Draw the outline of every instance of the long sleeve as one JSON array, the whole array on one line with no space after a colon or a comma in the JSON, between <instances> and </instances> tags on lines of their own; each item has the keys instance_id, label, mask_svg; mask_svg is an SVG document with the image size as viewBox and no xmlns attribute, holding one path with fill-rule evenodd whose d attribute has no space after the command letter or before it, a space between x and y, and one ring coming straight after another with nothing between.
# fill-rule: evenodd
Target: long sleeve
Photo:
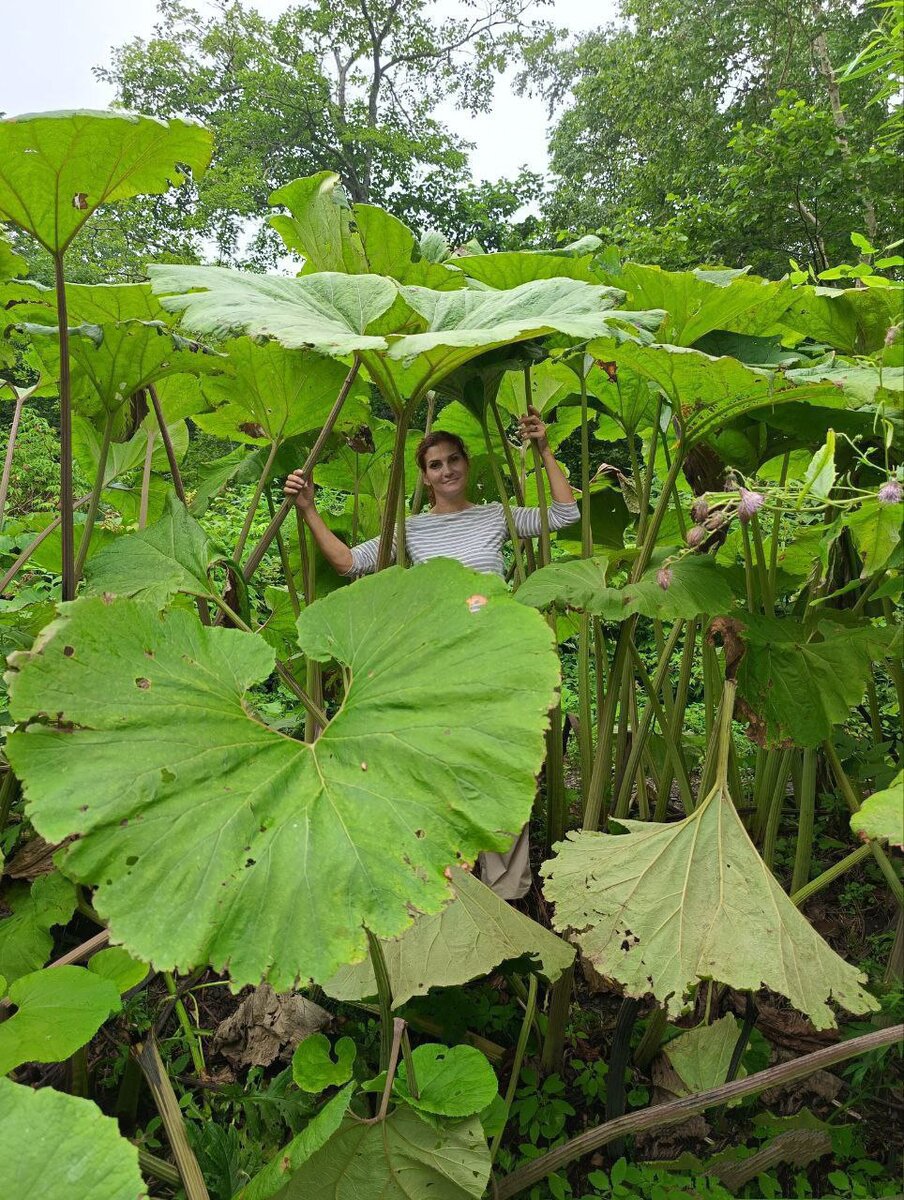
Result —
<instances>
[{"instance_id":1,"label":"long sleeve","mask_svg":"<svg viewBox=\"0 0 904 1200\"><path fill-rule=\"evenodd\" d=\"M350 570L345 573L346 577L356 577L374 572L376 568L380 542L380 535L351 548L352 562ZM390 561L395 564L396 558L396 545L394 536Z\"/></svg>"},{"instance_id":2,"label":"long sleeve","mask_svg":"<svg viewBox=\"0 0 904 1200\"><path fill-rule=\"evenodd\" d=\"M512 511L514 526L520 537L538 537L541 531L539 507L513 507ZM575 502L565 503L552 500L548 506L548 524L551 531L559 530L577 521L580 515L578 506Z\"/></svg>"}]
</instances>

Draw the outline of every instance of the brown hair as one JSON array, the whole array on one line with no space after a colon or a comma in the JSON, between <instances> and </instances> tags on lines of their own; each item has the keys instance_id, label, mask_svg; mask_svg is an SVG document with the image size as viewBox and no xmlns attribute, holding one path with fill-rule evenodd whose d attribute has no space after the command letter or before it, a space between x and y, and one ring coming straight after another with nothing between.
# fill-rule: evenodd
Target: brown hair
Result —
<instances>
[{"instance_id":1,"label":"brown hair","mask_svg":"<svg viewBox=\"0 0 904 1200\"><path fill-rule=\"evenodd\" d=\"M416 462L422 473L426 473L426 461L428 452L434 447L444 442L454 445L466 462L470 462L468 451L461 437L453 433L437 430L426 435L419 444L415 453Z\"/></svg>"}]
</instances>

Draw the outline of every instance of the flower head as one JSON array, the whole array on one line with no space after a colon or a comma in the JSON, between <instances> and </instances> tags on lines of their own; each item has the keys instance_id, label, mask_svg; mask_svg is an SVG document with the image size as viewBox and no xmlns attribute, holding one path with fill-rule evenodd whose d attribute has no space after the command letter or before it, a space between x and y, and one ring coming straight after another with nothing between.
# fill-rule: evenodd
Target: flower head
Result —
<instances>
[{"instance_id":1,"label":"flower head","mask_svg":"<svg viewBox=\"0 0 904 1200\"><path fill-rule=\"evenodd\" d=\"M692 548L697 547L705 540L708 535L707 529L699 525L695 525L686 533L686 543Z\"/></svg>"},{"instance_id":2,"label":"flower head","mask_svg":"<svg viewBox=\"0 0 904 1200\"><path fill-rule=\"evenodd\" d=\"M891 347L895 342L902 329L902 324L898 323L888 328L884 340L884 345L886 349Z\"/></svg>"},{"instance_id":3,"label":"flower head","mask_svg":"<svg viewBox=\"0 0 904 1200\"><path fill-rule=\"evenodd\" d=\"M904 496L904 489L899 481L895 479L889 479L886 483L881 486L878 491L877 497L880 502L884 504L895 504L900 502Z\"/></svg>"},{"instance_id":4,"label":"flower head","mask_svg":"<svg viewBox=\"0 0 904 1200\"><path fill-rule=\"evenodd\" d=\"M739 518L743 524L747 524L763 505L765 501L763 494L746 489L742 487L740 490L740 502L738 508L738 514Z\"/></svg>"},{"instance_id":5,"label":"flower head","mask_svg":"<svg viewBox=\"0 0 904 1200\"><path fill-rule=\"evenodd\" d=\"M661 567L657 572L657 583L662 590L668 590L672 581L672 571L670 567Z\"/></svg>"},{"instance_id":6,"label":"flower head","mask_svg":"<svg viewBox=\"0 0 904 1200\"><path fill-rule=\"evenodd\" d=\"M699 524L703 522L709 513L709 506L705 498L698 498L691 507L691 515L694 521Z\"/></svg>"}]
</instances>

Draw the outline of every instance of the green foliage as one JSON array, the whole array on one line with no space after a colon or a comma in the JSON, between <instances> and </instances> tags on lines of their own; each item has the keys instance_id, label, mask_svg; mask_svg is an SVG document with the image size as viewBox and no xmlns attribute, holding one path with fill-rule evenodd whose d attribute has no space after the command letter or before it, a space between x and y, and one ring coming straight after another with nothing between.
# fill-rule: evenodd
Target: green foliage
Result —
<instances>
[{"instance_id":1,"label":"green foliage","mask_svg":"<svg viewBox=\"0 0 904 1200\"><path fill-rule=\"evenodd\" d=\"M8 1000L18 1008L15 1014L0 1025L0 1076L27 1061L56 1062L65 1060L92 1037L107 1018L121 1008L119 989L113 981L81 967L62 966L21 976L9 987Z\"/></svg>"},{"instance_id":2,"label":"green foliage","mask_svg":"<svg viewBox=\"0 0 904 1200\"><path fill-rule=\"evenodd\" d=\"M48 507L57 494L59 485L58 435L52 424L36 409L27 405L23 409L17 434L7 499L6 516L22 515ZM9 428L0 429L0 458L5 457L8 447Z\"/></svg>"}]
</instances>

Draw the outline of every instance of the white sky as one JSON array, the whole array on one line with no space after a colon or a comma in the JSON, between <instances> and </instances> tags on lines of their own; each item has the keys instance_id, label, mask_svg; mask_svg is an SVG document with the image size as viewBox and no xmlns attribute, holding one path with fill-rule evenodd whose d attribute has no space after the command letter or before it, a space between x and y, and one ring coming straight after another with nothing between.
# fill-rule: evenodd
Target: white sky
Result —
<instances>
[{"instance_id":1,"label":"white sky","mask_svg":"<svg viewBox=\"0 0 904 1200\"><path fill-rule=\"evenodd\" d=\"M0 77L0 110L8 115L58 109L107 107L113 96L110 88L95 78L90 68L108 61L110 48L137 36L150 37L157 16L154 0L0 0L0 39L3 49ZM441 115L456 132L476 144L471 160L476 179L493 179L515 175L523 164L542 172L547 166L546 147L547 117L540 101L515 96L509 77L497 84L493 113L475 119L444 106ZM536 11L539 16L576 31L594 28L612 18L616 0L558 0ZM290 7L289 0L257 0L253 6L270 18ZM439 11L456 12L455 0L439 0ZM203 11L211 7L206 0L195 0L194 7Z\"/></svg>"}]
</instances>

